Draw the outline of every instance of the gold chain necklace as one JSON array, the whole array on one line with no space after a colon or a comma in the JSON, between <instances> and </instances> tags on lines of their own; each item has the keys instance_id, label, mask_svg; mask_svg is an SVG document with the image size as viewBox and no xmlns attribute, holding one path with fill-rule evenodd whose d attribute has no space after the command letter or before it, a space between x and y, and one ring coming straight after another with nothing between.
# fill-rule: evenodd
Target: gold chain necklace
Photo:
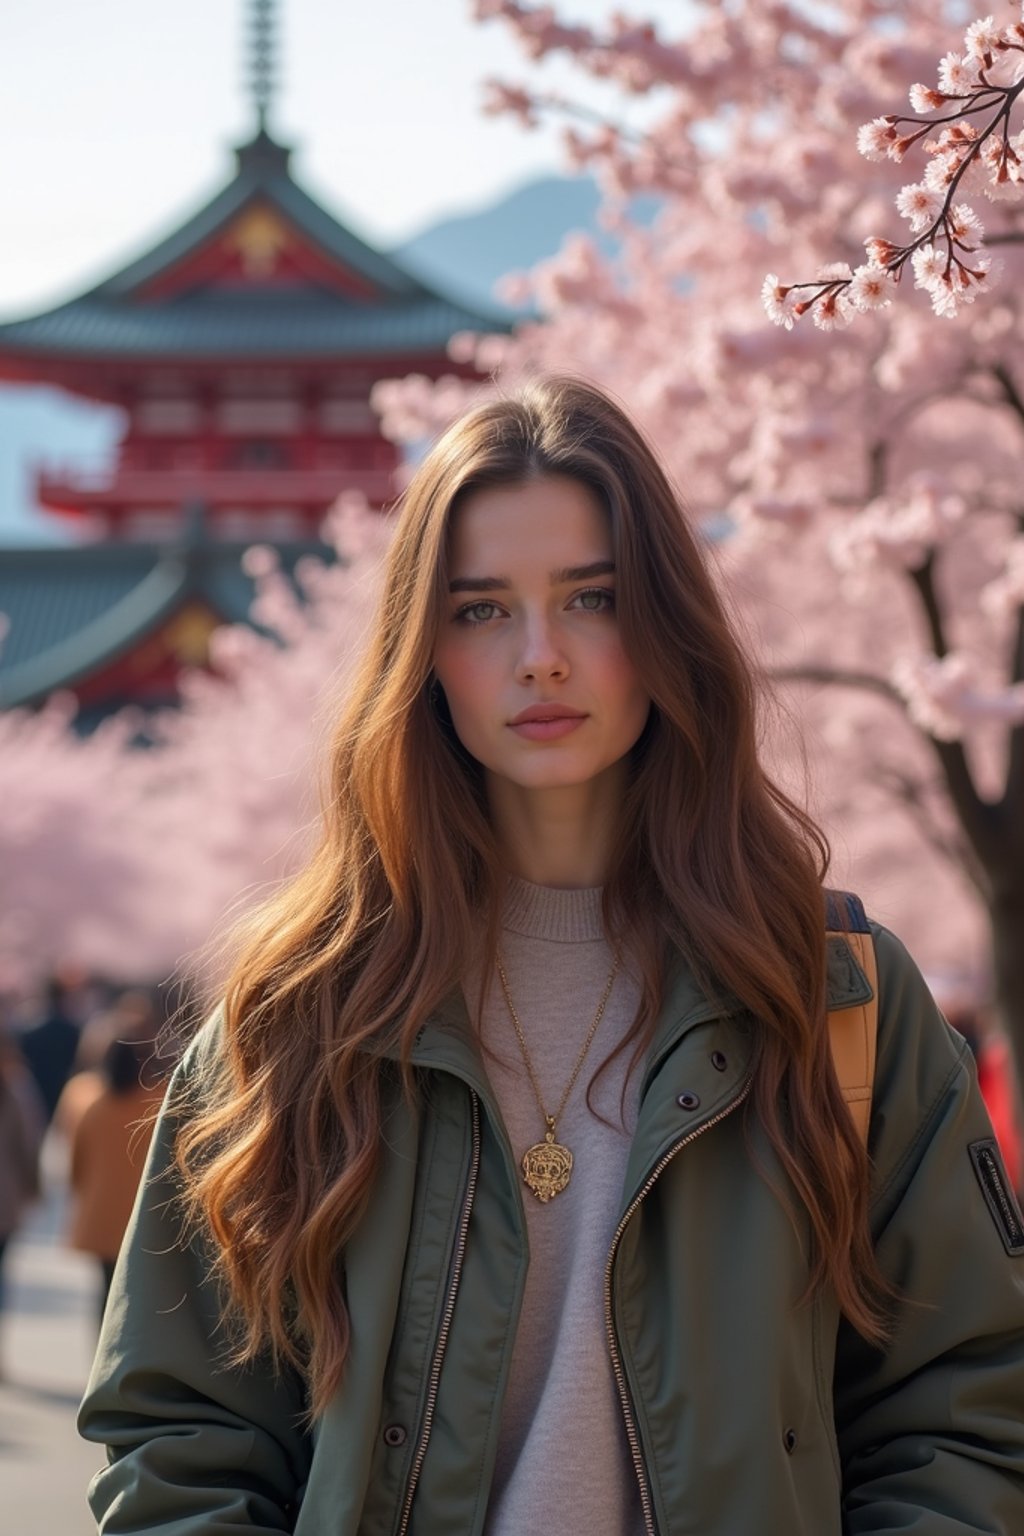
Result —
<instances>
[{"instance_id":1,"label":"gold chain necklace","mask_svg":"<svg viewBox=\"0 0 1024 1536\"><path fill-rule=\"evenodd\" d=\"M556 1139L557 1122L561 1116L603 1016L620 964L620 957L617 953L594 1018L554 1115L546 1112L535 1071L530 1057L522 1027L513 1003L506 974L500 956L496 956L497 969L505 999L515 1030L523 1059L541 1115L547 1127L544 1141L529 1147L522 1157L522 1168L525 1182L541 1202L546 1203L568 1186L573 1166L573 1156L570 1150Z\"/></svg>"}]
</instances>

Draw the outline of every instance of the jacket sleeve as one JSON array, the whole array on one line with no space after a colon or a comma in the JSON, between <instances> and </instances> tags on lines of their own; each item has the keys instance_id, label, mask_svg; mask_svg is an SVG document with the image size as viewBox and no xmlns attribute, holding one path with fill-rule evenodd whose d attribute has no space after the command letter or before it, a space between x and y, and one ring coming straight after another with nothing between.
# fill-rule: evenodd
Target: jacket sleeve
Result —
<instances>
[{"instance_id":1,"label":"jacket sleeve","mask_svg":"<svg viewBox=\"0 0 1024 1536\"><path fill-rule=\"evenodd\" d=\"M910 957L892 934L880 928L875 933L879 978L878 1056L869 1150L873 1164L872 1226L880 1268L899 1291L889 1344L881 1350L870 1347L844 1322L839 1329L835 1382L836 1423L844 1480L844 1536L1007 1536L1024 1531L1024 1236L1015 1199L1001 1171L968 1046L946 1025Z\"/></svg>"},{"instance_id":2,"label":"jacket sleeve","mask_svg":"<svg viewBox=\"0 0 1024 1536\"><path fill-rule=\"evenodd\" d=\"M243 1370L225 1364L217 1286L211 1281L210 1250L200 1239L185 1241L177 1215L177 1180L173 1168L173 1141L185 1081L203 1055L193 1049L176 1072L156 1128L134 1213L120 1254L91 1377L78 1421L82 1435L106 1447L107 1464L90 1483L89 1500L103 1536L128 1536L159 1531L162 1536L235 1536L240 1529L261 1533L292 1531L309 1460L308 1437L301 1424L305 1405L301 1384L293 1374L275 1374L268 1366Z\"/></svg>"}]
</instances>

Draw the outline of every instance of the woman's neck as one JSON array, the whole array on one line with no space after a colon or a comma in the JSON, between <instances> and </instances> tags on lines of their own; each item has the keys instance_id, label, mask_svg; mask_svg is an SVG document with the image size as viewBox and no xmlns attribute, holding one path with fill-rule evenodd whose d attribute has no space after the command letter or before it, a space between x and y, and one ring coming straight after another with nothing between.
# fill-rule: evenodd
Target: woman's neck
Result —
<instances>
[{"instance_id":1,"label":"woman's neck","mask_svg":"<svg viewBox=\"0 0 1024 1536\"><path fill-rule=\"evenodd\" d=\"M535 884L567 889L596 887L605 884L624 788L621 773L607 773L583 785L562 786L538 790L528 789L496 776L488 781L488 796L492 819L508 872Z\"/></svg>"}]
</instances>

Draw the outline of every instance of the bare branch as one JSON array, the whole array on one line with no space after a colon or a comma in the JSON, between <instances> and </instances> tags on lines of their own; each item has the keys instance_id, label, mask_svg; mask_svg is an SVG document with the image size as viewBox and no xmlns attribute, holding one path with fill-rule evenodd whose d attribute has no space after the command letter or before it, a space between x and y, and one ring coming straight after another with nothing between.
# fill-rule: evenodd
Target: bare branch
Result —
<instances>
[{"instance_id":1,"label":"bare branch","mask_svg":"<svg viewBox=\"0 0 1024 1536\"><path fill-rule=\"evenodd\" d=\"M882 495L885 489L889 444L886 440L879 439L872 443L868 451L869 465L868 488L868 499L872 500Z\"/></svg>"},{"instance_id":2,"label":"bare branch","mask_svg":"<svg viewBox=\"0 0 1024 1536\"><path fill-rule=\"evenodd\" d=\"M1005 363L1001 362L994 365L992 372L1003 390L1004 398L1021 420L1024 423L1024 399L1017 387L1016 382Z\"/></svg>"},{"instance_id":3,"label":"bare branch","mask_svg":"<svg viewBox=\"0 0 1024 1536\"><path fill-rule=\"evenodd\" d=\"M660 166L670 171L682 171L692 178L694 167L693 157L683 158L666 152L659 141L647 131L632 127L623 120L589 106L577 100L549 92L528 94L530 108L567 121L583 123L613 135L620 144L638 152L642 150L653 157ZM593 147L600 153L606 148L599 144Z\"/></svg>"},{"instance_id":4,"label":"bare branch","mask_svg":"<svg viewBox=\"0 0 1024 1536\"><path fill-rule=\"evenodd\" d=\"M773 669L769 674L773 682L804 682L821 684L870 692L882 697L894 704L905 714L902 697L889 681L871 673L842 668L823 666L799 666L795 667Z\"/></svg>"}]
</instances>

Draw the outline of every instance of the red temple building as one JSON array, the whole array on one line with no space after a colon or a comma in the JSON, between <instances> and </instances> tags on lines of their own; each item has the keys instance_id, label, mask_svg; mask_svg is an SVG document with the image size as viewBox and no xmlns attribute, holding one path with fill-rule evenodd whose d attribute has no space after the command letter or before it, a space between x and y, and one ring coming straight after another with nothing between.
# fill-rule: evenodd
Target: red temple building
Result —
<instances>
[{"instance_id":1,"label":"red temple building","mask_svg":"<svg viewBox=\"0 0 1024 1536\"><path fill-rule=\"evenodd\" d=\"M92 290L48 312L0 326L0 380L56 385L76 396L121 407L126 424L114 461L105 473L43 470L37 480L37 500L48 513L90 536L74 546L0 550L0 608L11 624L0 658L0 707L39 703L56 688L74 691L85 727L124 704L173 704L179 671L205 661L208 636L218 623L246 619L252 589L239 558L253 541L275 544L286 568L319 545L323 516L342 489L359 488L379 507L395 496L396 448L380 435L368 398L376 381L414 371L431 377L462 371L447 355L453 333L508 329L508 318L464 307L432 290L388 256L369 247L307 194L292 176L289 151L265 129L268 70L257 86L258 132L236 152L236 173L223 189L170 237Z\"/></svg>"}]
</instances>

